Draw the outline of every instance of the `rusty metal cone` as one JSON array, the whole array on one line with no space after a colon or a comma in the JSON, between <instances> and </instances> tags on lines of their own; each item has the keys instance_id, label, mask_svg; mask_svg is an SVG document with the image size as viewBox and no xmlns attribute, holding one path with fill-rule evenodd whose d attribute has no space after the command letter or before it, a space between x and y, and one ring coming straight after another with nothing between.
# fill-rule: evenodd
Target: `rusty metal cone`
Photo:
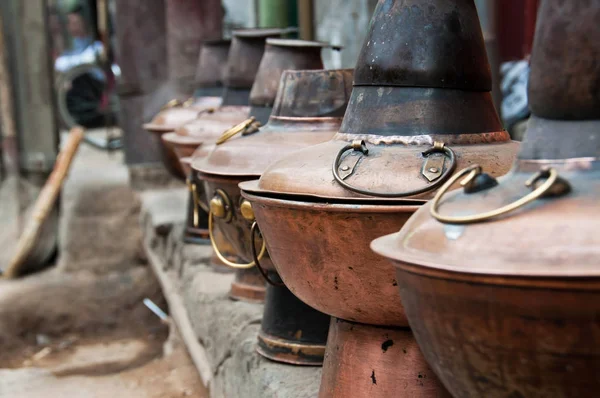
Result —
<instances>
[{"instance_id":1,"label":"rusty metal cone","mask_svg":"<svg viewBox=\"0 0 600 398\"><path fill-rule=\"evenodd\" d=\"M456 397L592 397L600 388L600 341L596 326L600 305L600 239L597 229L600 219L600 99L597 82L600 75L600 1L576 2L545 0L540 6L531 63L529 97L532 116L520 153L510 173L497 180L486 174L487 168L474 165L460 172L456 181L450 181L438 193L435 199L419 210L398 233L374 240L372 249L395 262L401 299L411 326L427 360L449 391ZM448 185L462 181L464 189L447 194Z\"/></svg>"}]
</instances>

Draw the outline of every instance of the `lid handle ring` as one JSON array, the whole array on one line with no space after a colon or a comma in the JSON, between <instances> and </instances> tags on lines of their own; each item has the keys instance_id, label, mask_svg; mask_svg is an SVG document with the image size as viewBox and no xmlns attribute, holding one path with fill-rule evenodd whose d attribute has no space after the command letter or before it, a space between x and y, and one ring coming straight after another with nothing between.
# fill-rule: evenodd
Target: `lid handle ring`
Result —
<instances>
[{"instance_id":1,"label":"lid handle ring","mask_svg":"<svg viewBox=\"0 0 600 398\"><path fill-rule=\"evenodd\" d=\"M526 187L533 189L533 191L519 199L503 207L490 211L474 215L464 216L444 216L439 213L440 201L450 188L453 185L460 179L465 177L460 184L467 189L477 176L482 175L482 168L478 165L472 165L462 170L453 176L438 192L432 201L430 212L432 216L441 223L462 225L482 222L491 220L514 211L540 198L549 197L557 197L567 194L571 189L569 183L558 175L558 173L555 168L544 169L537 173L525 183ZM541 180L546 180L542 184L538 185Z\"/></svg>"},{"instance_id":2,"label":"lid handle ring","mask_svg":"<svg viewBox=\"0 0 600 398\"><path fill-rule=\"evenodd\" d=\"M251 245L253 260L257 268L267 283L275 287L282 287L286 285L281 282L276 282L271 279L268 275L267 271L261 266L260 261L259 255L256 248L255 235L260 234L260 230L256 221L251 225ZM265 240L263 236L263 248L265 245Z\"/></svg>"},{"instance_id":3,"label":"lid handle ring","mask_svg":"<svg viewBox=\"0 0 600 398\"><path fill-rule=\"evenodd\" d=\"M434 153L442 153L449 158L450 164L443 174L432 183L424 187L409 191L393 193L371 191L348 184L339 174L339 170L342 157L347 151L351 150L360 152L367 157L369 152L364 140L355 140L350 144L343 147L338 153L333 163L332 173L338 184L351 191L364 195L378 197L388 197L393 198L415 196L430 191L439 187L450 177L456 166L456 157L454 151L443 143L435 141L433 146L421 154L426 157Z\"/></svg>"}]
</instances>

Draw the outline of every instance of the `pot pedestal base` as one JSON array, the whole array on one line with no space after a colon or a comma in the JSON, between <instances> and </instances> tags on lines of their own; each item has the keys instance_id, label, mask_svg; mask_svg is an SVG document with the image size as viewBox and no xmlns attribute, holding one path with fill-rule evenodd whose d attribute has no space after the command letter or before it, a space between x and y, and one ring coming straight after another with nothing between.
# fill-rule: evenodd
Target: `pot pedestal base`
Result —
<instances>
[{"instance_id":1,"label":"pot pedestal base","mask_svg":"<svg viewBox=\"0 0 600 398\"><path fill-rule=\"evenodd\" d=\"M349 322L332 317L324 363L319 398L367 397L372 398L404 397L409 398L432 398L451 397L437 378L426 362L414 338L410 329L380 327Z\"/></svg>"},{"instance_id":2,"label":"pot pedestal base","mask_svg":"<svg viewBox=\"0 0 600 398\"><path fill-rule=\"evenodd\" d=\"M257 269L254 266L253 268L236 270L235 279L231 286L229 297L234 300L244 301L254 303L264 303L266 292L266 283L263 277Z\"/></svg>"},{"instance_id":3,"label":"pot pedestal base","mask_svg":"<svg viewBox=\"0 0 600 398\"><path fill-rule=\"evenodd\" d=\"M292 294L286 286L275 286L267 285L265 304L261 326L258 338L257 353L273 361L295 365L320 366L323 362L329 327L330 317L306 305ZM281 284L281 280L276 272L268 271L270 280Z\"/></svg>"}]
</instances>

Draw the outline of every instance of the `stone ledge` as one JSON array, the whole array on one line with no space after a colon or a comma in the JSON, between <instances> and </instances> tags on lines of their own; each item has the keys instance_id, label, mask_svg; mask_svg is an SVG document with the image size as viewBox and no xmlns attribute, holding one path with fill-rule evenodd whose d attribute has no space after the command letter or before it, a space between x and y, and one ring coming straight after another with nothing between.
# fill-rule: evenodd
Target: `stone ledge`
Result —
<instances>
[{"instance_id":1,"label":"stone ledge","mask_svg":"<svg viewBox=\"0 0 600 398\"><path fill-rule=\"evenodd\" d=\"M184 245L181 239L183 228L179 214L185 214L185 201L181 200L184 193L180 190L142 193L142 210L141 221L143 229L145 247L154 270L163 287L164 293L170 306L171 315L180 330L187 327L194 336L184 340L204 381L209 387L211 397L269 398L273 397L306 398L317 397L321 375L321 367L301 367L275 363L256 354L256 342L263 310L262 305L231 301L227 295L234 275L214 272L208 265L211 252L209 246ZM169 213L174 221L170 228L165 228ZM176 311L174 304L181 308Z\"/></svg>"}]
</instances>

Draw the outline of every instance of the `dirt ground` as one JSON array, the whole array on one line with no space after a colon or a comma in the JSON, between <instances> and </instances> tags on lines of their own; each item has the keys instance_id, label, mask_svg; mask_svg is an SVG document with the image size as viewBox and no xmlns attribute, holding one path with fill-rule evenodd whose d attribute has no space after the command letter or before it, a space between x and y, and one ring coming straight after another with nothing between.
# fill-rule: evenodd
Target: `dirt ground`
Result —
<instances>
[{"instance_id":1,"label":"dirt ground","mask_svg":"<svg viewBox=\"0 0 600 398\"><path fill-rule=\"evenodd\" d=\"M100 276L81 272L69 274L52 270L17 281L0 280L0 398L17 397L27 398L48 397L58 398L77 397L103 398L128 397L208 397L206 391L175 330L164 324L142 304L143 298L148 297L165 310L166 305L157 283L148 268L140 266L124 272Z\"/></svg>"}]
</instances>

